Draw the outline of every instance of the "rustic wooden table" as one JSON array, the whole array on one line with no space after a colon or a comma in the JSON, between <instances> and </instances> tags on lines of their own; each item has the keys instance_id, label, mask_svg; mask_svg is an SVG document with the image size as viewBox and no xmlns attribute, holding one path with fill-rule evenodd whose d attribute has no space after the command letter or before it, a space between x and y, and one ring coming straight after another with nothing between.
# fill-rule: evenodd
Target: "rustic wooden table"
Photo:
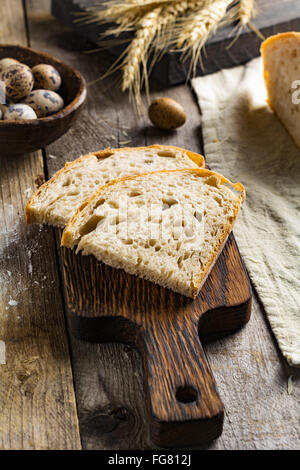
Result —
<instances>
[{"instance_id":1,"label":"rustic wooden table","mask_svg":"<svg viewBox=\"0 0 300 470\"><path fill-rule=\"evenodd\" d=\"M159 131L150 126L147 119L137 119L128 103L128 97L119 91L111 77L105 82L99 81L88 88L88 103L76 125L61 139L46 149L16 158L0 158L1 213L0 220L1 282L0 339L6 345L6 364L0 365L0 449L153 449L149 434L149 426L144 394L142 364L138 352L122 344L90 344L69 337L65 321L62 282L60 271L60 254L56 233L52 228L26 227L24 221L24 208L30 191L35 189L37 178L48 178L66 162L86 152L110 146L141 145L156 143L172 144L202 152L200 116L195 99L187 84L164 91L156 88L153 96L164 93L179 100L188 111L188 122L181 130L170 134ZM233 335L205 346L205 351L226 409L223 435L205 448L214 449L300 449L300 370L291 369L282 358L271 332L262 307L254 294L252 316L246 327ZM0 0L0 42L27 45L51 53L80 70L90 83L106 68L104 54L85 55L89 45L50 16L49 0Z\"/></svg>"}]
</instances>

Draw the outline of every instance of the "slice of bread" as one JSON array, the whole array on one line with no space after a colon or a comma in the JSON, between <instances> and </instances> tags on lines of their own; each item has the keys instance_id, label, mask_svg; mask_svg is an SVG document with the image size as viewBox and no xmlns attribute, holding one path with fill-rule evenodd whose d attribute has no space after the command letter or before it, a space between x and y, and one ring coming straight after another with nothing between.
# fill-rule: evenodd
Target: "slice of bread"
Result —
<instances>
[{"instance_id":1,"label":"slice of bread","mask_svg":"<svg viewBox=\"0 0 300 470\"><path fill-rule=\"evenodd\" d=\"M275 35L270 37L262 43L261 52L264 68L264 77L268 95L268 102L271 108L276 114L291 136L298 147L300 147L300 104L298 103L300 96L298 91L300 83L300 33L294 32L288 32Z\"/></svg>"},{"instance_id":2,"label":"slice of bread","mask_svg":"<svg viewBox=\"0 0 300 470\"><path fill-rule=\"evenodd\" d=\"M227 239L245 196L244 187L239 183L233 184L221 175L205 169L192 169L186 170L160 171L132 177L127 177L116 180L99 189L89 200L85 202L64 230L61 245L72 247L78 244L77 251L82 251L84 255L92 254L98 259L115 268L122 268L129 273L142 277L189 297L196 297Z\"/></svg>"},{"instance_id":3,"label":"slice of bread","mask_svg":"<svg viewBox=\"0 0 300 470\"><path fill-rule=\"evenodd\" d=\"M67 163L64 168L59 171L47 182L41 186L28 202L25 213L26 223L48 224L60 227L64 227L84 201L90 197L98 188L119 177L166 169L196 168L204 166L204 160L203 156L177 147L156 145L146 147L114 149L108 149L82 156L71 163Z\"/></svg>"}]
</instances>

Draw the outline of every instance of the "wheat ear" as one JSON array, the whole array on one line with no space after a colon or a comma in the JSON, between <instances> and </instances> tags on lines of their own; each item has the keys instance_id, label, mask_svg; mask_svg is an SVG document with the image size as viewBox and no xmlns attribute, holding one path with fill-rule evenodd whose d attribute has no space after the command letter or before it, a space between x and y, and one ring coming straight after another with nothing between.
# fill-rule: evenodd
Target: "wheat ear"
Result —
<instances>
[{"instance_id":1,"label":"wheat ear","mask_svg":"<svg viewBox=\"0 0 300 470\"><path fill-rule=\"evenodd\" d=\"M157 1L152 3L161 5L145 14L138 24L138 29L134 39L127 49L127 54L121 66L123 71L122 90L129 90L130 96L135 98L136 107L139 112L142 108L142 103L140 91L142 83L145 82L146 94L149 98L148 75L147 62L150 54L150 50L154 50L154 56L148 70L151 70L153 64L158 60L158 56L162 54L165 46L167 42L166 37L166 29L177 20L178 16L187 11L191 6L191 4L203 3L203 0L182 0L184 1L172 0L174 1L160 2ZM140 64L142 64L143 69L141 77Z\"/></svg>"},{"instance_id":2,"label":"wheat ear","mask_svg":"<svg viewBox=\"0 0 300 470\"><path fill-rule=\"evenodd\" d=\"M141 87L144 80L145 82L147 92L148 86L147 62L153 39L157 31L159 20L159 16L161 12L161 6L144 15L141 21L139 22L137 31L134 38L128 46L126 56L121 66L123 74L122 85L122 91L129 90L130 96L135 98L137 109L140 112L143 106L141 98ZM141 76L140 64L142 64L143 70L143 75Z\"/></svg>"},{"instance_id":3,"label":"wheat ear","mask_svg":"<svg viewBox=\"0 0 300 470\"><path fill-rule=\"evenodd\" d=\"M254 24L252 20L256 15L257 12L255 0L240 0L238 7L238 17L240 30L246 26L249 26L263 41L265 38L263 35ZM239 35L238 33L237 38Z\"/></svg>"},{"instance_id":4,"label":"wheat ear","mask_svg":"<svg viewBox=\"0 0 300 470\"><path fill-rule=\"evenodd\" d=\"M111 22L116 24L102 33L102 37L111 36L117 36L126 31L136 30L144 15L161 6L165 6L180 1L178 0L124 0L123 2L112 0L107 2L105 9L97 10L98 7L90 7L83 13L77 14L78 18L74 22L83 22L86 24L96 23L97 24L109 23ZM189 2L194 0L186 0Z\"/></svg>"},{"instance_id":5,"label":"wheat ear","mask_svg":"<svg viewBox=\"0 0 300 470\"><path fill-rule=\"evenodd\" d=\"M162 56L164 52L172 47L191 57L189 74L196 71L196 66L201 56L201 51L207 40L217 29L221 25L227 23L233 19L238 20L237 28L241 31L246 24L256 30L251 20L255 13L255 0L122 0L108 0L102 9L97 11L96 7L88 10L82 21L101 23L115 23L103 34L104 38L109 35L119 36L124 31L134 31L134 37L130 43L117 60L104 75L105 76L121 68L123 74L122 79L122 91L129 90L130 99L134 98L134 104L139 113L143 108L141 93L141 86L145 83L146 93L149 98L148 74L154 63ZM149 68L146 67L151 52L153 58ZM123 42L127 39L122 37L118 40ZM114 39L108 43L113 44Z\"/></svg>"},{"instance_id":6,"label":"wheat ear","mask_svg":"<svg viewBox=\"0 0 300 470\"><path fill-rule=\"evenodd\" d=\"M160 22L159 29L155 41L155 46L159 51L169 46L172 38L173 28L174 24L178 21L179 18L184 16L187 12L196 11L200 8L204 6L207 0L177 0L163 7L162 13L160 16Z\"/></svg>"},{"instance_id":7,"label":"wheat ear","mask_svg":"<svg viewBox=\"0 0 300 470\"><path fill-rule=\"evenodd\" d=\"M238 8L238 18L241 25L244 26L248 24L255 15L255 0L240 0Z\"/></svg>"},{"instance_id":8,"label":"wheat ear","mask_svg":"<svg viewBox=\"0 0 300 470\"><path fill-rule=\"evenodd\" d=\"M183 21L178 30L179 32L177 38L177 48L191 57L191 63L189 73L189 75L193 69L194 74L195 74L201 51L209 36L213 34L221 23L225 23L227 15L227 8L232 4L232 0L219 0L209 3L201 9L200 9L198 13L190 15L185 19Z\"/></svg>"},{"instance_id":9,"label":"wheat ear","mask_svg":"<svg viewBox=\"0 0 300 470\"><path fill-rule=\"evenodd\" d=\"M209 2L195 14L190 15L183 20L177 40L177 47L184 50L202 45L210 34L217 28L220 22L225 16L227 8L232 2L232 0L218 0L213 2Z\"/></svg>"}]
</instances>

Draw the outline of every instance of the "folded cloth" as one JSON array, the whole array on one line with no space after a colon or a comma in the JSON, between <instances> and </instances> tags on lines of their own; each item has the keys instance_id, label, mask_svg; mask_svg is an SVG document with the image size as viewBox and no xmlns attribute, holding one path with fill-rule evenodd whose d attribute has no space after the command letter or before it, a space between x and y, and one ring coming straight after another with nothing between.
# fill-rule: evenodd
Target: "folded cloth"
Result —
<instances>
[{"instance_id":1,"label":"folded cloth","mask_svg":"<svg viewBox=\"0 0 300 470\"><path fill-rule=\"evenodd\" d=\"M240 181L246 187L246 202L235 226L234 233L254 286L264 306L270 324L283 355L291 366L300 366L300 152L279 120L267 106L261 57L251 61L245 65L223 70L214 74L193 79L192 86L198 98L202 116L202 127L204 143L204 152L209 166L234 181Z\"/></svg>"}]
</instances>

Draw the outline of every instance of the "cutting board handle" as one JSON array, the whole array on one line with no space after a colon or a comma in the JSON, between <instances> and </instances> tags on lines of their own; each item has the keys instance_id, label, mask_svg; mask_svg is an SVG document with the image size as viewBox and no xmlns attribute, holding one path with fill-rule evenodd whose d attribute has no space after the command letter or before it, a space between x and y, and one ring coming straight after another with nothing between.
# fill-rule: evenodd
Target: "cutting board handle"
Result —
<instances>
[{"instance_id":1,"label":"cutting board handle","mask_svg":"<svg viewBox=\"0 0 300 470\"><path fill-rule=\"evenodd\" d=\"M187 445L193 445L193 432L195 444L200 441L209 441L221 434L223 421L223 405L216 389L216 385L209 366L207 362L199 339L197 323L181 325L175 325L174 317L171 321L156 323L155 328L150 329L148 325L144 333L145 352L144 356L145 376L147 378L146 389L149 394L150 412L152 419L152 437L153 441L163 447L171 447Z\"/></svg>"}]
</instances>

